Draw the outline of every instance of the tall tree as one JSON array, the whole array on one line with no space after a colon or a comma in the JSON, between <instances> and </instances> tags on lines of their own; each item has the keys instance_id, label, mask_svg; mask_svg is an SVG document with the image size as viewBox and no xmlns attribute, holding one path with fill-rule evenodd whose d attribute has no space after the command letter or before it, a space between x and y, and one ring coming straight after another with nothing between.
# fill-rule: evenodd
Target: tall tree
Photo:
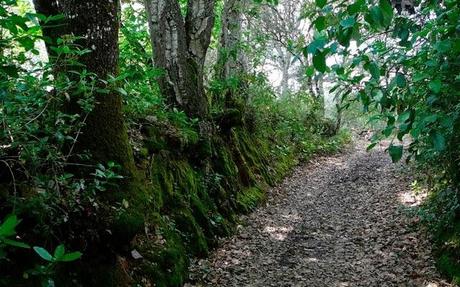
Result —
<instances>
[{"instance_id":1,"label":"tall tree","mask_svg":"<svg viewBox=\"0 0 460 287\"><path fill-rule=\"evenodd\" d=\"M79 62L90 72L96 74L100 80L107 80L108 76L117 74L119 53L118 46L119 20L119 1L109 0L100 0L96 1L88 0L62 0L58 1L42 0L34 0L36 11L47 16L55 16L62 13L64 19L60 24L49 27L43 27L44 36L50 38L49 47L55 44L57 39L65 34L72 34L77 37L77 44L90 51L79 58ZM122 112L122 100L120 95L111 89L109 93L103 93L95 92L95 107L88 116L82 134L78 140L77 147L79 151L89 150L94 162L105 163L109 161L114 161L121 165L126 176L132 176L135 169L134 161ZM70 109L74 112L78 111L78 98L71 98ZM102 83L100 88L106 88Z\"/></svg>"},{"instance_id":2,"label":"tall tree","mask_svg":"<svg viewBox=\"0 0 460 287\"><path fill-rule=\"evenodd\" d=\"M224 79L230 78L245 71L246 62L241 47L241 43L243 19L244 0L225 0L222 16L222 32L220 42L220 52L219 56L220 72L220 77Z\"/></svg>"},{"instance_id":3,"label":"tall tree","mask_svg":"<svg viewBox=\"0 0 460 287\"><path fill-rule=\"evenodd\" d=\"M149 27L153 50L153 57L156 67L164 69L164 74L159 80L160 89L170 103L184 110L189 116L203 118L208 117L208 102L204 87L203 72L206 53L210 43L211 34L214 23L214 10L215 0L188 0L185 20L182 15L178 0L145 0L145 4L149 21Z\"/></svg>"}]
</instances>

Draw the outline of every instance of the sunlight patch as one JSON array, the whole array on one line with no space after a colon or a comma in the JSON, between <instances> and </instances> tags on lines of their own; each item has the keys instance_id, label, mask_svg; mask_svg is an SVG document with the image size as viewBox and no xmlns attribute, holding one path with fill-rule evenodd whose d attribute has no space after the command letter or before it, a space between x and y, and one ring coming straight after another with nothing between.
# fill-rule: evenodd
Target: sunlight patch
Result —
<instances>
[{"instance_id":1,"label":"sunlight patch","mask_svg":"<svg viewBox=\"0 0 460 287\"><path fill-rule=\"evenodd\" d=\"M271 237L276 240L283 241L285 240L291 231L293 231L293 227L291 226L284 227L280 227L266 226L263 231L264 233L268 233L270 236Z\"/></svg>"},{"instance_id":2,"label":"sunlight patch","mask_svg":"<svg viewBox=\"0 0 460 287\"><path fill-rule=\"evenodd\" d=\"M428 189L427 191L424 187L423 189L418 182L414 181L411 185L411 188L407 190L402 191L399 195L399 200L403 205L411 207L415 207L418 206L424 201L428 194Z\"/></svg>"}]
</instances>

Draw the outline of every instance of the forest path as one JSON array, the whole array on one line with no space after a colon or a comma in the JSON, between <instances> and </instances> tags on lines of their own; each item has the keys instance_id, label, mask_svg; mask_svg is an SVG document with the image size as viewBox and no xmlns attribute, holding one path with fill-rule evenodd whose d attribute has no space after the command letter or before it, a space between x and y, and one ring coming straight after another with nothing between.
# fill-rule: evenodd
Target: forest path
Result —
<instances>
[{"instance_id":1,"label":"forest path","mask_svg":"<svg viewBox=\"0 0 460 287\"><path fill-rule=\"evenodd\" d=\"M226 240L208 259L201 259L191 265L191 282L185 286L261 286L309 286L313 287L376 286L450 286L440 280L431 255L430 244L422 232L415 227L413 220L407 214L407 207L416 203L416 199L409 195L411 178L401 165L393 165L383 146L377 147L371 152L365 152L365 143L361 142L352 149L337 156L320 158L299 167L279 186L270 191L265 205L243 219L244 226L240 226L236 236Z\"/></svg>"}]
</instances>

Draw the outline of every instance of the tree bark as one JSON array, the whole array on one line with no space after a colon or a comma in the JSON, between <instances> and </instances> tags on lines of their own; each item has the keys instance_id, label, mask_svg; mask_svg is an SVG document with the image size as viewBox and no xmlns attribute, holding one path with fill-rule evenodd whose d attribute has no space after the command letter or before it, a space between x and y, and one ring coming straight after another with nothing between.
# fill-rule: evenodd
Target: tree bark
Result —
<instances>
[{"instance_id":1,"label":"tree bark","mask_svg":"<svg viewBox=\"0 0 460 287\"><path fill-rule=\"evenodd\" d=\"M34 2L37 12L50 16L60 14L65 15L64 27L60 26L58 30L44 28L44 34L53 39L52 44L65 33L72 34L80 39L76 43L91 52L79 57L79 62L84 65L87 70L97 75L99 79L106 80L109 75L117 76L119 55L118 44L119 22L119 1L109 0L62 0L53 4L46 0L35 0ZM78 151L88 150L91 154L93 162L104 163L112 161L121 165L125 176L133 176L135 168L132 150L129 144L128 136L122 113L122 100L120 95L111 90L108 94L95 92L94 96L96 103L94 108L88 116L82 133L76 146ZM78 98L71 98L70 109L74 112L81 112L77 103ZM101 84L100 88L108 88Z\"/></svg>"},{"instance_id":2,"label":"tree bark","mask_svg":"<svg viewBox=\"0 0 460 287\"><path fill-rule=\"evenodd\" d=\"M240 48L242 33L242 13L243 5L242 0L227 0L224 4L224 9L222 15L222 31L220 43L220 53L218 62L220 66L220 75L221 79L226 79L231 78L245 71L243 54Z\"/></svg>"},{"instance_id":3,"label":"tree bark","mask_svg":"<svg viewBox=\"0 0 460 287\"><path fill-rule=\"evenodd\" d=\"M210 43L211 32L214 22L214 0L189 0L185 22L181 13L179 4L177 0L145 0L153 51L153 57L156 67L164 69L164 74L159 80L160 89L170 104L177 106L185 111L190 117L206 118L208 114L208 102L204 88L203 70L206 53Z\"/></svg>"}]
</instances>

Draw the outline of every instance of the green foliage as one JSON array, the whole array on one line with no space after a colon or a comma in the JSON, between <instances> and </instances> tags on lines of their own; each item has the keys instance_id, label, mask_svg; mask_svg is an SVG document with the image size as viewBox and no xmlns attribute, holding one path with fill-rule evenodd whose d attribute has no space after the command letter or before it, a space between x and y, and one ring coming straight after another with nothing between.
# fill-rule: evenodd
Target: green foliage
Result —
<instances>
[{"instance_id":1,"label":"green foliage","mask_svg":"<svg viewBox=\"0 0 460 287\"><path fill-rule=\"evenodd\" d=\"M233 78L209 82L209 90L213 95L212 109L216 122L207 127L166 103L156 81L164 72L154 67L144 11L128 3L123 10L120 43L120 74L103 81L85 69L76 59L89 52L77 44L80 40L68 34L57 40L57 46L47 47L53 52L51 60L44 59L39 47L47 40L41 33L40 25L55 25L62 15L49 17L29 12L28 7L11 0L0 0L0 172L0 215L13 213L24 219L23 223L14 215L8 217L0 224L0 285L11 283L50 286L59 281L60 275L74 277L60 263L77 261L83 254L79 252L67 252L61 241L86 254L83 263L75 264L76 272L83 272L101 261L111 263L125 257L135 282L145 282L145 276L159 286L181 286L185 281L189 256L203 256L217 243L218 238L230 234L237 220L236 214L254 209L265 196L264 189L282 179L299 160L310 158L313 154L338 151L346 142L347 135L336 135L337 127L333 122L323 119L318 103L303 91L279 99L263 75L246 73ZM90 164L91 154L75 147L85 134L84 126L95 105L94 94L109 96L115 90L124 98L124 109L141 179L132 183L135 188L124 184L133 178L124 177L120 166L112 161ZM326 71L325 39L309 49L323 53L315 61L315 66ZM122 272L112 266L95 268L115 282ZM134 261L125 254L129 247L137 247L146 260ZM120 198L112 200L113 191L131 190L130 194L116 193ZM220 34L218 26L214 32L215 47ZM256 51L252 61L261 61L262 55ZM345 29L354 24L351 19L342 23ZM234 93L235 99L228 100L227 93L230 89ZM265 45L263 36L254 41L259 45ZM326 1L318 1L320 7L327 8ZM442 140L434 135L435 140L442 146ZM241 45L241 49L254 50L245 45ZM275 6L278 1L264 1Z\"/></svg>"},{"instance_id":2,"label":"green foliage","mask_svg":"<svg viewBox=\"0 0 460 287\"><path fill-rule=\"evenodd\" d=\"M26 271L23 276L27 280L31 275L41 277L42 286L54 286L53 276L55 276L55 269L57 264L61 262L71 262L79 259L83 254L79 252L75 252L65 253L65 246L62 244L57 246L52 256L47 250L42 247L35 246L33 249L39 257L48 262L46 265L37 265L34 270ZM11 215L6 217L0 226L0 260L5 260L7 263L9 260L6 253L7 247L13 247L25 249L30 249L31 247L27 244L11 238L16 238L16 228L21 221L17 217L16 215ZM0 279L0 283L6 283L1 280Z\"/></svg>"},{"instance_id":3,"label":"green foliage","mask_svg":"<svg viewBox=\"0 0 460 287\"><path fill-rule=\"evenodd\" d=\"M321 73L326 73L338 82L332 89L342 101L345 107L353 105L356 101L361 103L364 111L372 113L371 122L380 121L385 123L372 138L371 149L380 140L388 138L392 140L388 152L395 163L403 158L403 154L407 153L407 162L415 158L422 170L435 174L431 186L433 194L421 211L420 216L434 234L440 254L439 266L447 274L458 279L459 273L451 271L458 267L459 244L444 248L452 238L458 238L458 231L454 228L459 222L460 153L458 148L460 141L460 80L459 72L460 36L458 25L460 18L460 10L457 1L446 1L441 4L430 1L418 1L414 16L407 13L396 14L390 1L357 0L348 4L331 1L328 6L320 5L310 16L315 17L316 39L305 48L312 56L315 69ZM322 58L330 58L341 59L330 67L325 67Z\"/></svg>"},{"instance_id":4,"label":"green foliage","mask_svg":"<svg viewBox=\"0 0 460 287\"><path fill-rule=\"evenodd\" d=\"M6 249L7 246L21 248L30 248L30 246L25 243L15 240L16 230L15 230L17 226L20 222L16 215L11 215L4 220L0 226L0 260L7 258Z\"/></svg>"},{"instance_id":5,"label":"green foliage","mask_svg":"<svg viewBox=\"0 0 460 287\"><path fill-rule=\"evenodd\" d=\"M157 110L164 110L163 99L160 93L156 79L163 74L163 71L155 68L152 61L152 54L145 11L135 9L133 4L130 4L123 10L120 43L120 74L116 80L119 85L119 91L123 97L125 104L124 108L128 118L141 118L146 116Z\"/></svg>"},{"instance_id":6,"label":"green foliage","mask_svg":"<svg viewBox=\"0 0 460 287\"><path fill-rule=\"evenodd\" d=\"M446 7L424 2L417 17L410 18L404 15L394 15L393 8L388 1L382 0L377 5L371 1L358 1L345 7L331 3L331 9L323 9L315 14L318 33L315 40L307 48L309 53L313 54L313 64L319 72L329 71L339 80L336 89L338 94L344 101L359 100L365 108L375 107L387 121L387 126L378 137L392 137L401 141L406 135L414 139L408 151L414 158L427 158L434 154L443 158L458 157L454 147L457 141L454 130L458 127L458 92L459 82L455 76L458 70L459 38L456 28L460 14L452 1L446 3ZM340 55L344 60L331 68L325 66L324 57ZM401 159L399 147L388 150L395 161ZM428 22L422 25L417 20L433 12L439 16L430 18ZM358 48L350 48L350 41L354 41ZM323 17L330 19L325 25ZM418 53L410 53L415 48Z\"/></svg>"}]
</instances>

